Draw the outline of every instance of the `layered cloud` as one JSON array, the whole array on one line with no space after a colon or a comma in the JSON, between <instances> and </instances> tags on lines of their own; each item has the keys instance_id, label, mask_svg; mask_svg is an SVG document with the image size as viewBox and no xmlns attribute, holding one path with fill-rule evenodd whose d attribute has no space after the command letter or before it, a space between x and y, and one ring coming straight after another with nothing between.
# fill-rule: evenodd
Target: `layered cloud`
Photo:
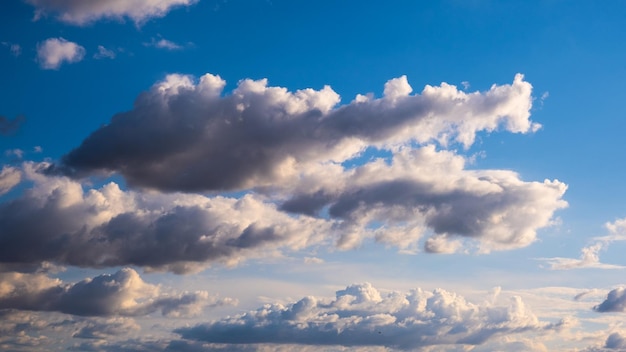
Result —
<instances>
[{"instance_id":1,"label":"layered cloud","mask_svg":"<svg viewBox=\"0 0 626 352\"><path fill-rule=\"evenodd\" d=\"M85 54L85 48L75 43L62 38L50 38L42 42L37 44L37 56L41 68L51 70L58 70L63 63L75 63L81 61Z\"/></svg>"},{"instance_id":2,"label":"layered cloud","mask_svg":"<svg viewBox=\"0 0 626 352\"><path fill-rule=\"evenodd\" d=\"M558 329L560 325L542 322L527 308L519 297L514 297L508 306L480 305L467 302L462 296L440 289L430 292L419 290L383 294L369 284L355 284L337 292L334 299L326 299L309 296L289 305L275 304L267 305L257 310L205 324L175 330L183 339L226 344L293 344L323 346L333 345L348 346L381 346L405 350L415 350L427 346L459 344L464 345L479 345L501 335Z\"/></svg>"},{"instance_id":3,"label":"layered cloud","mask_svg":"<svg viewBox=\"0 0 626 352\"><path fill-rule=\"evenodd\" d=\"M125 268L113 274L105 274L73 284L65 284L57 279L52 279L42 274L0 273L1 282L0 289L0 309L8 309L42 311L52 311L82 316L138 316L145 315L158 311L167 316L177 316L197 313L204 307L210 304L228 304L233 302L227 299L219 301L204 291L174 295L167 295L161 294L158 286L152 285L143 281L137 272L129 268Z\"/></svg>"},{"instance_id":4,"label":"layered cloud","mask_svg":"<svg viewBox=\"0 0 626 352\"><path fill-rule=\"evenodd\" d=\"M78 176L100 172L120 172L130 185L169 191L234 190L276 185L294 180L315 165L344 162L359 155L366 147L393 148L410 143L426 143L436 141L443 145L459 143L466 147L473 143L477 132L501 129L517 133L536 131L539 125L530 121L531 86L518 74L511 85L494 86L486 92L465 93L450 85L426 86L421 94L410 95L412 89L405 76L387 81L383 97L376 100L359 94L352 103L337 106L341 97L328 86L320 90L307 89L291 92L284 88L267 86L267 80L242 80L230 95L221 96L225 83L219 76L206 74L196 83L190 76L170 75L137 98L133 110L114 116L110 123L94 132L77 148L68 153L57 167L59 171Z\"/></svg>"},{"instance_id":5,"label":"layered cloud","mask_svg":"<svg viewBox=\"0 0 626 352\"><path fill-rule=\"evenodd\" d=\"M292 212L315 215L325 208L332 219L340 219L342 228L340 244L350 246L364 237L363 232L371 232L378 241L406 248L413 244L425 233L435 233L425 242L425 250L429 252L452 252L463 247L457 238L476 239L481 251L524 247L536 240L536 230L549 225L555 211L568 205L562 198L567 186L559 181L523 182L515 172L500 170L465 170L465 158L448 151L437 151L433 145L410 150L404 149L394 154L390 162L380 159L335 175L326 182L306 183L293 191L290 199L283 203L282 208Z\"/></svg>"},{"instance_id":6,"label":"layered cloud","mask_svg":"<svg viewBox=\"0 0 626 352\"><path fill-rule=\"evenodd\" d=\"M14 167L4 166L0 171L0 196L6 193L19 183L21 180L21 174L20 170Z\"/></svg>"},{"instance_id":7,"label":"layered cloud","mask_svg":"<svg viewBox=\"0 0 626 352\"><path fill-rule=\"evenodd\" d=\"M152 18L164 17L171 9L180 6L188 6L197 2L199 0L137 0L133 1L121 0L102 0L94 1L72 0L24 0L36 8L35 19L37 19L48 14L54 14L60 20L67 23L75 25L84 25L102 19L113 19L120 20L128 17L138 25Z\"/></svg>"},{"instance_id":8,"label":"layered cloud","mask_svg":"<svg viewBox=\"0 0 626 352\"><path fill-rule=\"evenodd\" d=\"M46 261L66 265L94 267L137 265L156 270L166 270L182 273L198 270L213 262L233 264L243 259L279 254L281 248L297 249L324 241L331 232L328 221L304 216L291 216L277 210L275 206L251 195L239 199L220 197L211 198L198 195L143 193L121 190L114 182L97 189L84 190L81 184L64 177L49 177L36 172L47 165L26 163L23 171L25 179L35 184L22 196L0 205L0 261L16 270L21 265L27 267Z\"/></svg>"}]
</instances>

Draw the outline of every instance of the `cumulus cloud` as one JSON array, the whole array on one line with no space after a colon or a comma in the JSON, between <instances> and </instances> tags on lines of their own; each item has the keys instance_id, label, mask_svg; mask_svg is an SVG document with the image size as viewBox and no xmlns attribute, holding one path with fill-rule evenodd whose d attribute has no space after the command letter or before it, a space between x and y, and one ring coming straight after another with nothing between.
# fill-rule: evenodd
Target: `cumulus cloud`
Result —
<instances>
[{"instance_id":1,"label":"cumulus cloud","mask_svg":"<svg viewBox=\"0 0 626 352\"><path fill-rule=\"evenodd\" d=\"M68 153L56 170L77 176L101 172L120 172L130 185L169 191L233 190L276 185L297 179L300 175L317 166L343 162L352 159L369 146L393 150L401 145L436 142L442 144L459 143L468 148L473 143L477 132L501 129L516 133L534 132L540 126L530 121L531 93L533 87L518 74L510 85L494 85L488 91L467 93L445 83L438 86L426 86L420 94L411 94L412 89L405 76L388 81L385 86L385 96L377 99L362 96L351 103L339 106L340 98L328 85L320 90L306 89L291 92L284 88L268 86L267 80L241 80L232 94L221 96L226 83L218 76L206 74L196 83L191 76L172 74L138 97L133 110L115 115L109 124L95 131L77 148Z\"/></svg>"},{"instance_id":2,"label":"cumulus cloud","mask_svg":"<svg viewBox=\"0 0 626 352\"><path fill-rule=\"evenodd\" d=\"M84 25L102 19L112 19L121 20L125 18L130 19L139 25L152 18L157 18L165 16L169 11L176 7L183 6L190 6L199 0L137 0L133 1L121 0L104 0L94 1L72 0L24 0L28 3L35 7L35 20L43 16L49 14L54 14L59 20L69 24L78 25Z\"/></svg>"},{"instance_id":3,"label":"cumulus cloud","mask_svg":"<svg viewBox=\"0 0 626 352\"><path fill-rule=\"evenodd\" d=\"M623 333L617 332L612 332L607 338L603 345L599 346L590 347L584 350L584 352L609 352L622 351L626 351L626 337Z\"/></svg>"},{"instance_id":4,"label":"cumulus cloud","mask_svg":"<svg viewBox=\"0 0 626 352\"><path fill-rule=\"evenodd\" d=\"M626 288L622 287L619 287L612 290L607 294L607 298L600 304L593 307L595 311L603 313L606 312L622 312L626 311Z\"/></svg>"},{"instance_id":5,"label":"cumulus cloud","mask_svg":"<svg viewBox=\"0 0 626 352\"><path fill-rule=\"evenodd\" d=\"M581 254L579 259L559 257L545 258L535 258L538 260L543 261L549 264L551 270L565 270L581 268L610 269L624 269L626 266L602 263L600 260L599 253L607 249L612 242L626 240L626 219L619 219L613 222L607 222L604 227L609 231L609 235L600 237L593 238L594 243L581 249Z\"/></svg>"},{"instance_id":6,"label":"cumulus cloud","mask_svg":"<svg viewBox=\"0 0 626 352\"><path fill-rule=\"evenodd\" d=\"M281 248L299 249L314 244L323 242L331 231L329 221L303 216L291 216L276 209L275 205L262 201L258 196L248 195L240 199L180 194L141 193L121 190L114 182L97 189L84 190L81 184L64 177L49 177L37 172L44 164L25 163L23 172L26 180L35 184L21 196L0 205L0 263L29 266L44 261L65 265L97 267L136 265L153 270L167 270L179 273L185 273L201 269L211 262L234 264L244 259L278 254Z\"/></svg>"},{"instance_id":7,"label":"cumulus cloud","mask_svg":"<svg viewBox=\"0 0 626 352\"><path fill-rule=\"evenodd\" d=\"M498 336L529 331L543 331L557 328L557 326L542 322L527 308L519 297L513 297L508 306L480 305L467 302L462 296L440 289L428 292L419 289L406 292L394 292L383 294L368 283L352 285L337 292L334 300L309 296L289 305L273 304L239 315L208 323L174 330L184 339L211 343L234 344L293 344L321 346L326 345L355 346L380 346L405 350L414 350L424 347L457 344L472 346L482 344Z\"/></svg>"},{"instance_id":8,"label":"cumulus cloud","mask_svg":"<svg viewBox=\"0 0 626 352\"><path fill-rule=\"evenodd\" d=\"M308 184L293 191L292 197L283 203L282 208L288 211L314 215L326 208L331 218L340 220L342 228L340 246L351 246L370 232L380 242L396 245L401 248L407 248L429 230L435 234L424 243L426 252L449 253L464 248L459 239L477 240L481 251L517 248L527 246L535 240L537 229L550 225L553 213L568 204L561 198L568 187L559 181L523 182L515 172L500 170L465 170L465 158L448 151L438 151L433 145L411 150L404 149L394 154L390 162L380 159L330 177L331 182L313 187Z\"/></svg>"},{"instance_id":9,"label":"cumulus cloud","mask_svg":"<svg viewBox=\"0 0 626 352\"><path fill-rule=\"evenodd\" d=\"M137 272L129 268L124 268L113 274L105 274L72 284L65 284L57 279L52 279L42 274L0 273L1 282L0 289L0 309L10 309L40 311L53 311L82 316L140 316L159 311L166 316L176 316L196 313L204 306L217 303L217 300L204 291L174 295L167 295L161 294L158 286L152 285L143 281ZM232 303L228 299L218 303Z\"/></svg>"},{"instance_id":10,"label":"cumulus cloud","mask_svg":"<svg viewBox=\"0 0 626 352\"><path fill-rule=\"evenodd\" d=\"M63 63L75 63L81 61L85 54L85 49L76 43L68 41L63 38L50 38L42 42L37 44L37 50L38 60L41 68L51 70L57 70Z\"/></svg>"},{"instance_id":11,"label":"cumulus cloud","mask_svg":"<svg viewBox=\"0 0 626 352\"><path fill-rule=\"evenodd\" d=\"M6 117L0 115L0 135L7 136L12 134L19 130L20 126L25 122L25 118L23 115L19 115L12 120Z\"/></svg>"}]
</instances>

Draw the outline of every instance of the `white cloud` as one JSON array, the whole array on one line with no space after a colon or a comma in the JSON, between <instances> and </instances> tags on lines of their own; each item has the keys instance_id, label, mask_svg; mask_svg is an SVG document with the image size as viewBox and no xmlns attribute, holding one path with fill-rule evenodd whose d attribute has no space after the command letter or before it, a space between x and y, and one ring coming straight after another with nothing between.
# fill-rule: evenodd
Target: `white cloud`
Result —
<instances>
[{"instance_id":1,"label":"white cloud","mask_svg":"<svg viewBox=\"0 0 626 352\"><path fill-rule=\"evenodd\" d=\"M39 65L44 69L51 69L55 70L65 63L75 63L81 61L85 54L85 49L76 43L68 41L63 38L51 38L37 44L37 50Z\"/></svg>"},{"instance_id":2,"label":"white cloud","mask_svg":"<svg viewBox=\"0 0 626 352\"><path fill-rule=\"evenodd\" d=\"M558 257L546 258L535 258L538 260L546 262L550 265L549 269L554 270L565 270L581 268L610 269L625 269L625 266L601 263L599 253L607 249L611 242L626 240L626 219L619 219L614 222L608 222L605 225L610 235L592 238L595 242L581 249L580 259Z\"/></svg>"},{"instance_id":3,"label":"white cloud","mask_svg":"<svg viewBox=\"0 0 626 352\"><path fill-rule=\"evenodd\" d=\"M151 42L147 43L144 44L144 45L153 47L172 51L175 50L180 50L184 48L184 46L163 38L158 39L152 38Z\"/></svg>"},{"instance_id":4,"label":"white cloud","mask_svg":"<svg viewBox=\"0 0 626 352\"><path fill-rule=\"evenodd\" d=\"M124 268L111 275L105 274L72 284L65 284L57 279L52 279L43 274L25 274L13 272L0 273L1 282L0 291L0 309L10 309L40 311L53 311L82 316L110 316L114 315L129 316L137 316L146 315L159 310L164 316L175 316L196 314L205 306L212 304L229 304L234 301L227 299L219 301L204 291L174 295L167 295L160 293L159 287L144 282L136 271L129 268Z\"/></svg>"},{"instance_id":5,"label":"white cloud","mask_svg":"<svg viewBox=\"0 0 626 352\"><path fill-rule=\"evenodd\" d=\"M4 194L11 190L15 186L20 183L22 176L21 172L18 168L8 166L4 166L0 172L0 195Z\"/></svg>"},{"instance_id":6,"label":"white cloud","mask_svg":"<svg viewBox=\"0 0 626 352\"><path fill-rule=\"evenodd\" d=\"M56 15L58 19L64 22L75 25L84 25L102 19L115 19L120 20L125 18L129 18L139 25L152 18L164 17L171 9L181 6L190 6L199 0L136 0L132 1L122 0L102 0L94 1L72 0L24 0L36 8L35 20L49 13Z\"/></svg>"},{"instance_id":7,"label":"white cloud","mask_svg":"<svg viewBox=\"0 0 626 352\"><path fill-rule=\"evenodd\" d=\"M468 93L444 83L440 87L426 86L421 94L407 95L412 90L405 77L390 80L386 85L387 96L379 99L359 100L338 107L340 96L327 86L320 90L306 89L290 92L284 88L267 86L267 80L241 80L232 94L221 98L225 82L218 76L206 74L197 83L189 76L171 75L138 98L134 110L116 115L112 122L96 131L79 146L64 157L60 170L77 176L100 171L120 172L130 185L170 191L231 190L275 185L295 180L312 167L322 167L352 159L369 146L390 150L412 143L426 144L436 141L444 145L457 142L468 148L474 141L477 132L501 129L516 133L528 133L536 130L539 125L530 121L531 85L518 74L511 85L494 85L489 91Z\"/></svg>"},{"instance_id":8,"label":"white cloud","mask_svg":"<svg viewBox=\"0 0 626 352\"><path fill-rule=\"evenodd\" d=\"M406 292L392 292L384 294L367 283L352 285L337 292L334 300L310 296L288 305L276 304L266 305L258 310L204 324L175 330L183 339L222 344L287 344L310 345L320 348L335 345L355 348L359 347L376 346L406 350L415 350L429 346L463 345L467 347L482 344L500 336L533 331L543 331L559 329L559 325L542 322L527 308L519 297L513 297L508 306L496 306L488 303L476 304L468 302L460 295L440 289L428 293L419 289Z\"/></svg>"}]
</instances>

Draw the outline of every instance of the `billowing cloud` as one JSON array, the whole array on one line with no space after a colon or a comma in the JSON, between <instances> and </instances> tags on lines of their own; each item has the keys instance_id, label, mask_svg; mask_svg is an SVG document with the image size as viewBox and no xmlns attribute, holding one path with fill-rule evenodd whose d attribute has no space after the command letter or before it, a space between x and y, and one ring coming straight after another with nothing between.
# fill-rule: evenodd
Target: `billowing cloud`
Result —
<instances>
[{"instance_id":1,"label":"billowing cloud","mask_svg":"<svg viewBox=\"0 0 626 352\"><path fill-rule=\"evenodd\" d=\"M65 284L57 279L52 279L42 274L0 273L1 282L0 289L0 309L9 309L43 311L53 311L82 316L136 316L145 315L158 311L167 316L174 316L197 313L201 308L210 304L214 304L218 301L203 291L172 296L160 294L158 286L152 285L143 281L137 272L129 268L124 268L113 274L105 274L73 284ZM228 299L219 303L231 303Z\"/></svg>"},{"instance_id":2,"label":"billowing cloud","mask_svg":"<svg viewBox=\"0 0 626 352\"><path fill-rule=\"evenodd\" d=\"M221 96L225 83L219 76L205 74L197 83L189 76L172 74L138 97L133 110L115 115L110 123L94 132L78 147L64 157L57 170L78 176L100 172L119 172L125 177L129 185L171 191L233 190L276 185L296 179L312 167L346 161L357 156L367 147L390 149L409 143L427 143L435 141L443 145L459 143L466 147L473 143L477 132L501 129L517 133L534 132L540 125L529 121L532 86L518 74L511 85L495 85L485 92L466 93L451 85L426 86L420 94L410 95L412 90L405 76L391 80L385 84L385 97L375 99L360 95L351 103L339 106L340 96L328 86L320 90L307 89L291 92L284 88L267 86L267 80L241 80L231 95Z\"/></svg>"},{"instance_id":3,"label":"billowing cloud","mask_svg":"<svg viewBox=\"0 0 626 352\"><path fill-rule=\"evenodd\" d=\"M459 238L477 240L481 251L517 248L527 246L535 240L537 229L550 225L553 213L568 204L561 198L568 187L559 181L523 182L515 172L500 170L465 170L465 158L448 151L437 151L433 145L411 150L404 149L394 154L391 161L379 159L347 171L335 174L325 183L312 184L306 183L292 191L291 197L282 206L284 210L314 215L325 209L331 218L341 220L342 226L340 245L351 247L369 232L380 242L396 245L401 248L407 248L425 233L434 232L434 236L425 241L425 250L429 252L448 253L464 248Z\"/></svg>"},{"instance_id":4,"label":"billowing cloud","mask_svg":"<svg viewBox=\"0 0 626 352\"><path fill-rule=\"evenodd\" d=\"M50 38L42 42L37 44L37 50L38 60L41 68L55 70L65 63L75 63L81 61L85 54L85 49L76 43L68 41L63 38Z\"/></svg>"},{"instance_id":5,"label":"billowing cloud","mask_svg":"<svg viewBox=\"0 0 626 352\"><path fill-rule=\"evenodd\" d=\"M600 346L596 346L585 349L584 352L607 352L626 351L626 337L623 333L617 332L612 332L607 338L604 344Z\"/></svg>"},{"instance_id":6,"label":"billowing cloud","mask_svg":"<svg viewBox=\"0 0 626 352\"><path fill-rule=\"evenodd\" d=\"M324 346L332 345L349 346L379 346L407 350L414 350L428 346L460 344L469 346L482 344L495 337L509 334L557 329L559 324L552 325L541 321L527 308L519 297L513 297L508 306L480 305L467 302L462 296L440 289L429 292L418 289L404 293L400 292L382 293L369 284L355 284L337 292L334 299L326 299L309 296L289 305L273 304L239 315L192 327L176 329L183 339L226 344L294 344Z\"/></svg>"},{"instance_id":7,"label":"billowing cloud","mask_svg":"<svg viewBox=\"0 0 626 352\"><path fill-rule=\"evenodd\" d=\"M102 0L94 1L72 0L24 0L36 8L35 19L38 19L43 16L49 14L55 14L60 21L75 25L84 25L102 19L113 19L120 20L126 18L133 20L136 24L140 24L152 18L164 17L172 8L180 6L188 6L197 2L199 0L137 0L133 1L121 0Z\"/></svg>"},{"instance_id":8,"label":"billowing cloud","mask_svg":"<svg viewBox=\"0 0 626 352\"><path fill-rule=\"evenodd\" d=\"M12 120L6 117L0 115L0 135L6 136L14 133L19 130L20 126L23 124L26 119L23 115L19 115Z\"/></svg>"},{"instance_id":9,"label":"billowing cloud","mask_svg":"<svg viewBox=\"0 0 626 352\"><path fill-rule=\"evenodd\" d=\"M607 294L607 298L600 304L595 306L593 309L598 312L626 312L626 288L622 287L619 287L612 290Z\"/></svg>"},{"instance_id":10,"label":"billowing cloud","mask_svg":"<svg viewBox=\"0 0 626 352\"><path fill-rule=\"evenodd\" d=\"M0 262L16 266L23 265L28 267L45 261L66 265L97 267L136 265L156 270L168 270L179 273L185 273L206 267L207 263L218 262L233 264L247 258L276 255L281 248L298 249L324 241L331 232L329 221L303 216L291 216L277 210L274 204L263 202L258 196L248 195L240 199L179 194L141 193L121 190L114 182L97 189L84 190L82 185L65 177L49 177L36 172L46 164L25 163L24 177L35 184L24 195L0 205Z\"/></svg>"}]
</instances>

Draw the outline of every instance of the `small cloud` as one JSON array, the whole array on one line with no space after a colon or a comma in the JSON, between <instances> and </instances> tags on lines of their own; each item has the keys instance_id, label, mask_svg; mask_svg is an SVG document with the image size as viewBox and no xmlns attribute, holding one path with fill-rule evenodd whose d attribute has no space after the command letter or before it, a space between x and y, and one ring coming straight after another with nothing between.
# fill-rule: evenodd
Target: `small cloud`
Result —
<instances>
[{"instance_id":1,"label":"small cloud","mask_svg":"<svg viewBox=\"0 0 626 352\"><path fill-rule=\"evenodd\" d=\"M68 41L65 39L60 37L58 38L51 38L37 44L37 52L38 60L42 69L52 70L56 70L64 63L75 63L80 61L84 58L85 52L84 48L76 43Z\"/></svg>"},{"instance_id":2,"label":"small cloud","mask_svg":"<svg viewBox=\"0 0 626 352\"><path fill-rule=\"evenodd\" d=\"M185 46L163 38L158 39L152 38L150 43L144 43L145 46L158 48L159 49L163 49L171 51L180 50L184 49Z\"/></svg>"},{"instance_id":3,"label":"small cloud","mask_svg":"<svg viewBox=\"0 0 626 352\"><path fill-rule=\"evenodd\" d=\"M17 57L21 55L22 51L21 45L9 42L1 42L2 45L9 48L10 51L13 56Z\"/></svg>"},{"instance_id":4,"label":"small cloud","mask_svg":"<svg viewBox=\"0 0 626 352\"><path fill-rule=\"evenodd\" d=\"M464 90L466 90L470 88L470 83L467 81L462 81L461 84L462 85Z\"/></svg>"},{"instance_id":5,"label":"small cloud","mask_svg":"<svg viewBox=\"0 0 626 352\"><path fill-rule=\"evenodd\" d=\"M101 45L99 45L98 48L98 52L93 55L93 58L98 59L113 59L117 56L113 50L108 49Z\"/></svg>"},{"instance_id":6,"label":"small cloud","mask_svg":"<svg viewBox=\"0 0 626 352\"><path fill-rule=\"evenodd\" d=\"M314 257L305 257L304 259L304 263L307 264L320 264L324 263L324 260L320 258Z\"/></svg>"},{"instance_id":7,"label":"small cloud","mask_svg":"<svg viewBox=\"0 0 626 352\"><path fill-rule=\"evenodd\" d=\"M33 152L35 153L39 153L43 152L43 148L40 146L36 146L33 148Z\"/></svg>"},{"instance_id":8,"label":"small cloud","mask_svg":"<svg viewBox=\"0 0 626 352\"><path fill-rule=\"evenodd\" d=\"M13 156L17 158L18 159L22 159L24 154L24 151L20 149L11 149L5 151L5 155L10 157Z\"/></svg>"}]
</instances>

